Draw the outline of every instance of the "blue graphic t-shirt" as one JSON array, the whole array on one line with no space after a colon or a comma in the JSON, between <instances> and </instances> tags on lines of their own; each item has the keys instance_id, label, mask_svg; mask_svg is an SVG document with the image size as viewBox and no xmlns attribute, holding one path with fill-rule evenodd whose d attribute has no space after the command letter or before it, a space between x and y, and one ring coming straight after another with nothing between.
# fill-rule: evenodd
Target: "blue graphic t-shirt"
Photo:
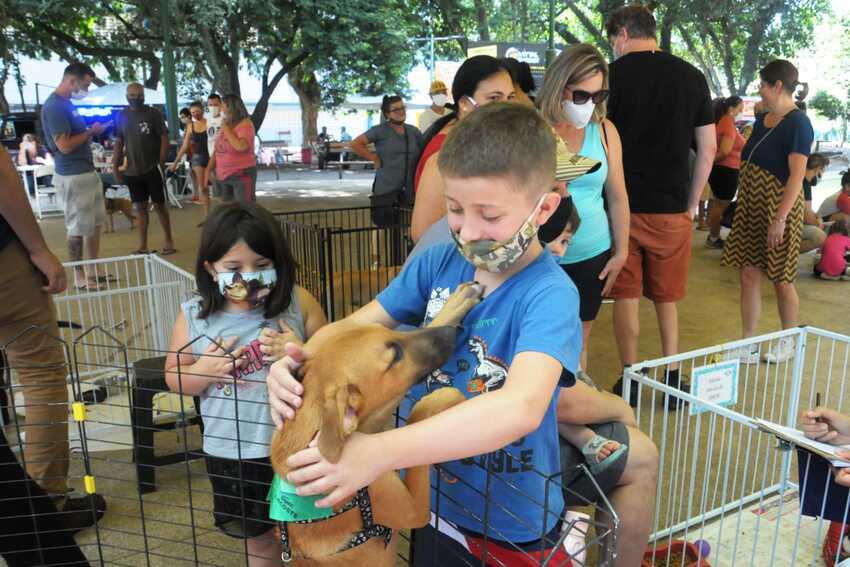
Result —
<instances>
[{"instance_id":1,"label":"blue graphic t-shirt","mask_svg":"<svg viewBox=\"0 0 850 567\"><path fill-rule=\"evenodd\" d=\"M452 385L470 398L499 389L504 385L513 358L519 353L532 351L546 354L556 359L569 371L576 372L581 346L581 327L578 316L579 297L575 287L550 254L543 252L531 264L498 287L467 315L457 339L454 354L446 364L409 392L413 403L435 388ZM495 539L520 543L536 540L553 528L563 510L563 499L560 484L560 459L555 405L558 388L554 388L550 404L538 429L500 451L443 464L441 479L433 478L431 483L440 489L432 493L432 510L451 522L472 531L485 533L483 518L487 517L487 535ZM426 324L441 310L449 296L460 284L474 280L474 267L459 254L453 244L441 244L432 247L415 257L376 299L396 321L412 325ZM474 439L476 429L487 427L486 423L470 423L467 430L457 433ZM488 483L486 468L488 461L492 475ZM534 381L536 376L526 376L523 380Z\"/></svg>"}]
</instances>

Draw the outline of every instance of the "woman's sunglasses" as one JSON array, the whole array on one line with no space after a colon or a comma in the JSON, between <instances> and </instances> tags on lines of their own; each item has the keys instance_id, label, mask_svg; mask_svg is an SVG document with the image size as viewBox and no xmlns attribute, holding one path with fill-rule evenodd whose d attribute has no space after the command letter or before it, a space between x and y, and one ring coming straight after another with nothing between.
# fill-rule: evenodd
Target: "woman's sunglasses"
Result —
<instances>
[{"instance_id":1,"label":"woman's sunglasses","mask_svg":"<svg viewBox=\"0 0 850 567\"><path fill-rule=\"evenodd\" d=\"M582 90L576 90L568 89L572 94L572 102L578 105L584 105L589 99L595 104L599 104L605 101L611 92L608 90L602 90L592 93Z\"/></svg>"}]
</instances>

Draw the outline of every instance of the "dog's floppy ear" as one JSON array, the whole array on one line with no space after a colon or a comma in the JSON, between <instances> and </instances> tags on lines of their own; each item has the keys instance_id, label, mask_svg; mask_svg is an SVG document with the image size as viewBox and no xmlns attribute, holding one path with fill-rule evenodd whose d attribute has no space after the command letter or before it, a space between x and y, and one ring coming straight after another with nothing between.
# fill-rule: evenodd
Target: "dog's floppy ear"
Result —
<instances>
[{"instance_id":1,"label":"dog's floppy ear","mask_svg":"<svg viewBox=\"0 0 850 567\"><path fill-rule=\"evenodd\" d=\"M331 462L338 462L345 442L350 435L358 428L358 416L362 403L362 395L360 389L351 384L339 385L335 384L326 388L324 401L322 423L319 437L318 446L322 455Z\"/></svg>"}]
</instances>

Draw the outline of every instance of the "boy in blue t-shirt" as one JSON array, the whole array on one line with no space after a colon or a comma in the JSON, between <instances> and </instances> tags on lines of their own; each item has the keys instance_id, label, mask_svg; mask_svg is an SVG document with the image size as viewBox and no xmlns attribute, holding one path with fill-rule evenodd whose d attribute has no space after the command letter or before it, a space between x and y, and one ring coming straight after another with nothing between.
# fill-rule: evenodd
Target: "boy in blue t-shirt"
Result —
<instances>
[{"instance_id":1,"label":"boy in blue t-shirt","mask_svg":"<svg viewBox=\"0 0 850 567\"><path fill-rule=\"evenodd\" d=\"M435 564L429 554L439 554L438 565L477 564L485 546L490 558L508 565L534 564L554 553L550 565L567 564L567 555L557 543L559 520L563 512L556 403L561 368L576 372L581 345L577 290L537 238L537 229L555 212L561 197L553 191L556 144L552 131L533 109L514 104L493 103L475 111L454 127L441 150L438 164L444 180L448 223L455 243L435 246L414 258L374 301L329 329L373 323L388 325L429 323L460 283L476 281L484 287L484 299L467 314L450 360L409 393L415 401L437 387L453 386L468 396L468 401L419 423L372 435L352 435L338 463L328 463L314 447L290 457L290 466L303 467L288 476L302 494L327 494L317 505L337 504L387 471L443 462L432 498L432 510L440 517L435 526L417 533L415 564ZM284 358L271 380L289 372L295 364ZM279 410L286 417L292 417L290 408Z\"/></svg>"}]
</instances>

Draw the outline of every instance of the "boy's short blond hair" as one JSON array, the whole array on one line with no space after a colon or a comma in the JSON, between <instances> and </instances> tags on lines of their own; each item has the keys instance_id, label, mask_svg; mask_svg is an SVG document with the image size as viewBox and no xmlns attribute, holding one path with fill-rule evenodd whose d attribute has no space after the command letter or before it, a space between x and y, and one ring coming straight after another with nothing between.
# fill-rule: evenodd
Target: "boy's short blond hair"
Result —
<instances>
[{"instance_id":1,"label":"boy's short blond hair","mask_svg":"<svg viewBox=\"0 0 850 567\"><path fill-rule=\"evenodd\" d=\"M478 177L491 178L508 177L516 189L534 195L550 190L553 185L556 160L556 141L554 133L536 110L519 104L507 102L497 102L481 107L462 119L450 132L439 153L438 164L441 174L446 177L466 179Z\"/></svg>"}]
</instances>

